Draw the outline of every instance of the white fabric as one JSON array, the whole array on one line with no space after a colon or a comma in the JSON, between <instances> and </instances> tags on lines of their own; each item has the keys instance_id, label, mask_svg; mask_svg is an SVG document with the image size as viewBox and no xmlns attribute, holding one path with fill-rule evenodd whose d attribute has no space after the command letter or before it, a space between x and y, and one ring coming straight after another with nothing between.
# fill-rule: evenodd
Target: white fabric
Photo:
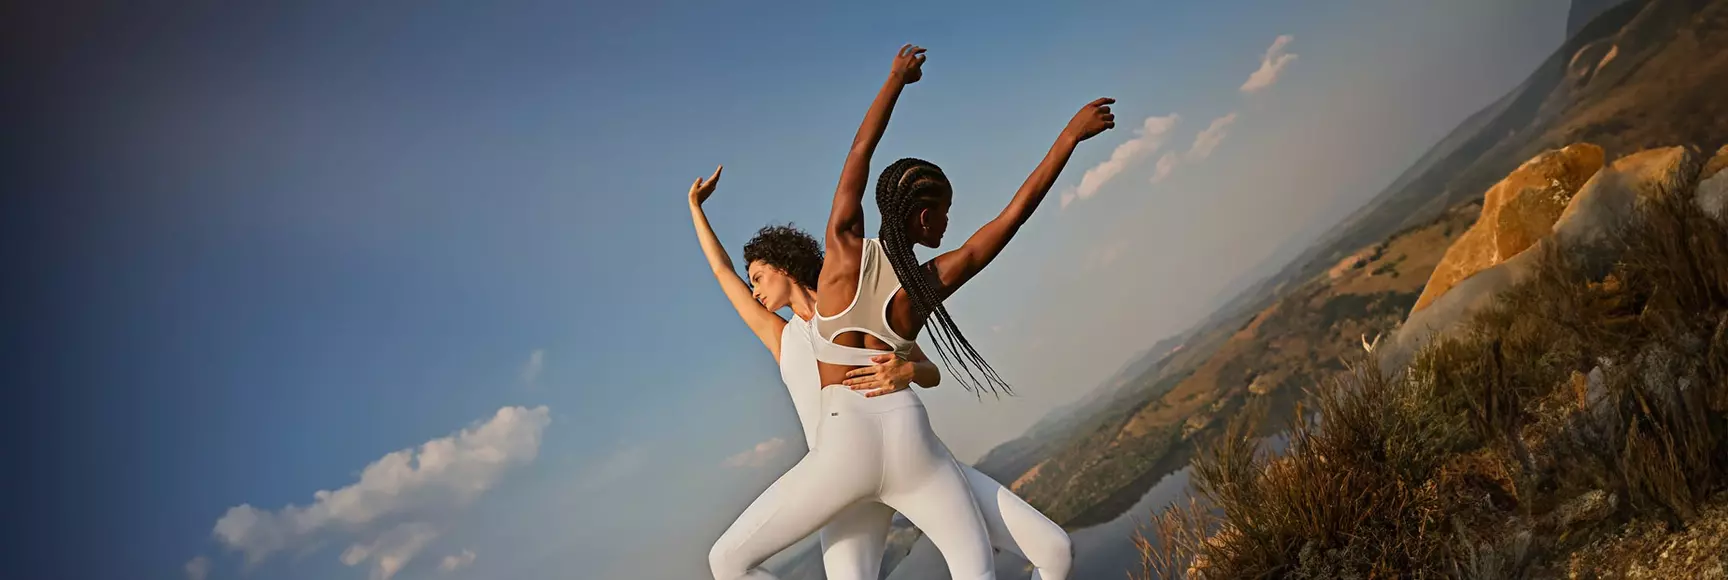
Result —
<instances>
[{"instance_id":1,"label":"white fabric","mask_svg":"<svg viewBox=\"0 0 1728 580\"><path fill-rule=\"evenodd\" d=\"M928 536L947 561L951 578L958 580L985 580L994 578L993 558L986 525L960 466L933 432L920 399L909 389L869 399L845 386L829 386L821 389L821 423L817 430L815 448L757 498L719 539L708 556L716 580L773 579L772 575L759 567L767 558L796 543L857 503L879 502L906 516Z\"/></svg>"},{"instance_id":2,"label":"white fabric","mask_svg":"<svg viewBox=\"0 0 1728 580\"><path fill-rule=\"evenodd\" d=\"M983 518L992 546L1022 556L1035 567L1032 580L1066 580L1072 563L1071 542L1065 531L1001 484L970 466L957 462ZM863 501L844 509L819 531L827 580L878 580L887 537L895 510L879 502ZM780 370L806 436L807 445L813 448L821 415L821 391L815 387L819 382L812 346L814 335L805 320L794 316L782 332Z\"/></svg>"}]
</instances>

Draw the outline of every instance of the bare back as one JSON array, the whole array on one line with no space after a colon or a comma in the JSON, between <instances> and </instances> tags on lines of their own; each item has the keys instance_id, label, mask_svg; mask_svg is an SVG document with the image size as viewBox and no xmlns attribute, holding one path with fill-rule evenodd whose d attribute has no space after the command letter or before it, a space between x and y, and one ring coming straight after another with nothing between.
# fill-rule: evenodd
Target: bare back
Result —
<instances>
[{"instance_id":1,"label":"bare back","mask_svg":"<svg viewBox=\"0 0 1728 580\"><path fill-rule=\"evenodd\" d=\"M906 356L926 320L915 315L911 298L901 286L879 241L870 238L856 241L856 249L844 252L850 259L839 258L840 252L829 252L817 298L817 312L812 324L818 344L827 343L827 348L818 345L819 370L823 384L840 384L849 370L865 365L861 356L890 352Z\"/></svg>"}]
</instances>

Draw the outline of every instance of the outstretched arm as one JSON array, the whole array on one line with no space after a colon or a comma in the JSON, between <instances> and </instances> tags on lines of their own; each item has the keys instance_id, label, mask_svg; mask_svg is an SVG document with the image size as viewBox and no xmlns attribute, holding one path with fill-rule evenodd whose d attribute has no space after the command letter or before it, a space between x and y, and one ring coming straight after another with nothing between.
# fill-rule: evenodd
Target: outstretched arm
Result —
<instances>
[{"instance_id":1,"label":"outstretched arm","mask_svg":"<svg viewBox=\"0 0 1728 580\"><path fill-rule=\"evenodd\" d=\"M710 226L701 204L714 192L722 169L718 167L712 176L706 180L699 179L691 186L689 194L690 208L698 239L712 272L729 301L743 320L768 349L778 362L780 356L780 337L786 321L757 302L748 286L736 272L733 263Z\"/></svg>"},{"instance_id":2,"label":"outstretched arm","mask_svg":"<svg viewBox=\"0 0 1728 580\"><path fill-rule=\"evenodd\" d=\"M871 158L884 133L899 95L905 86L917 82L920 78L925 49L911 45L905 45L898 52L890 75L878 92L856 134L847 156L835 194L826 236L828 248L851 248L864 237L862 198L868 181ZM847 253L830 251L829 256Z\"/></svg>"},{"instance_id":3,"label":"outstretched arm","mask_svg":"<svg viewBox=\"0 0 1728 580\"><path fill-rule=\"evenodd\" d=\"M1008 205L999 215L976 231L961 247L938 256L934 261L943 297L950 295L994 259L1029 218L1050 190L1079 143L1113 127L1114 119L1109 106L1115 99L1100 98L1084 106L1070 121L1042 161L1022 185Z\"/></svg>"}]
</instances>

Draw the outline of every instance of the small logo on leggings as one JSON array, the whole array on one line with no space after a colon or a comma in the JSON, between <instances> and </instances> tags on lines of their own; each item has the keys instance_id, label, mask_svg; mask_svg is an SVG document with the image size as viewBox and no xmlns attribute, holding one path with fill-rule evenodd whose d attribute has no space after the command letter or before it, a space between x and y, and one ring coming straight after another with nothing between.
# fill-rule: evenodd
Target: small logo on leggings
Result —
<instances>
[{"instance_id":1,"label":"small logo on leggings","mask_svg":"<svg viewBox=\"0 0 1728 580\"><path fill-rule=\"evenodd\" d=\"M836 412L832 413L831 412L831 416L838 416L838 413Z\"/></svg>"}]
</instances>

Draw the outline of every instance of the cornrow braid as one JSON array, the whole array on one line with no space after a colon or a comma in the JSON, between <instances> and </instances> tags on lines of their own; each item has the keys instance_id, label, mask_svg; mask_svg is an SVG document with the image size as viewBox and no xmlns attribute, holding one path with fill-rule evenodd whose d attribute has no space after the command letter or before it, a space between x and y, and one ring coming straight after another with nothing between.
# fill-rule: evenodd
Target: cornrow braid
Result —
<instances>
[{"instance_id":1,"label":"cornrow braid","mask_svg":"<svg viewBox=\"0 0 1728 580\"><path fill-rule=\"evenodd\" d=\"M895 273L913 301L914 315L921 320L933 319L931 337L939 356L950 376L961 382L962 387L980 397L985 389L995 395L1013 394L1012 389L966 339L942 303L933 264L919 264L906 227L913 214L933 201L947 179L939 167L925 160L906 158L896 161L883 170L878 179L876 193L881 222L879 237Z\"/></svg>"}]
</instances>

